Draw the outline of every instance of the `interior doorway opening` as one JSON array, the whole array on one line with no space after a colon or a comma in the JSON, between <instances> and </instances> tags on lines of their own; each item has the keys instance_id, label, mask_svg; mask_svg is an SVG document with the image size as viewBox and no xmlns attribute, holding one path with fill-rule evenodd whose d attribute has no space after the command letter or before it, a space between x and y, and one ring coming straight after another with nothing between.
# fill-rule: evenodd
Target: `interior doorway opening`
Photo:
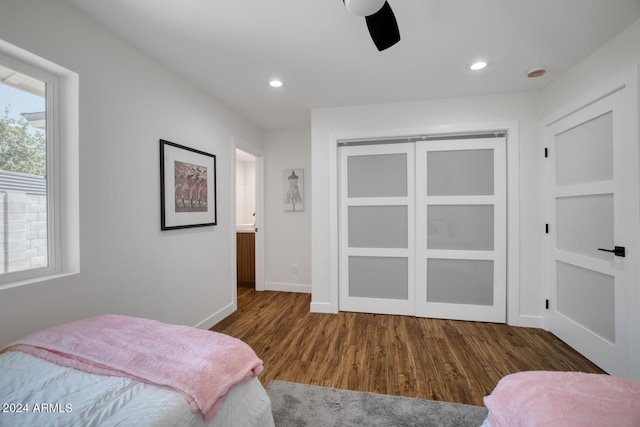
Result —
<instances>
[{"instance_id":1,"label":"interior doorway opening","mask_svg":"<svg viewBox=\"0 0 640 427\"><path fill-rule=\"evenodd\" d=\"M257 176L256 172L257 160L256 156L236 148L236 215L235 219L236 229L236 259L237 281L238 287L248 287L255 288L256 282L256 233L258 229L256 225L257 193Z\"/></svg>"}]
</instances>

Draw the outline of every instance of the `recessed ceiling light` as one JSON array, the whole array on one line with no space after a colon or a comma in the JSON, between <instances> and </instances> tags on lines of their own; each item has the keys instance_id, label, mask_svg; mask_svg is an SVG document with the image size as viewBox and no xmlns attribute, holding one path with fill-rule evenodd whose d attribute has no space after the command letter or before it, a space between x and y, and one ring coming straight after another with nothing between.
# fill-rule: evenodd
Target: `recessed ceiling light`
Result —
<instances>
[{"instance_id":1,"label":"recessed ceiling light","mask_svg":"<svg viewBox=\"0 0 640 427\"><path fill-rule=\"evenodd\" d=\"M283 82L277 79L276 79L269 81L269 85L274 88L278 88L283 86Z\"/></svg>"},{"instance_id":2,"label":"recessed ceiling light","mask_svg":"<svg viewBox=\"0 0 640 427\"><path fill-rule=\"evenodd\" d=\"M487 62L483 61L479 61L474 63L469 67L471 69L469 70L477 71L481 70L487 67Z\"/></svg>"}]
</instances>

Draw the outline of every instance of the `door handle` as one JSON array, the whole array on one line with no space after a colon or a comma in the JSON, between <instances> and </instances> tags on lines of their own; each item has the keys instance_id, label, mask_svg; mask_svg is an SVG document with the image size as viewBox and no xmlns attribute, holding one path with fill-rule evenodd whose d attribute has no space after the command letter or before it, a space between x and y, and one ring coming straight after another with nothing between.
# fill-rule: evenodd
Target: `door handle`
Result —
<instances>
[{"instance_id":1,"label":"door handle","mask_svg":"<svg viewBox=\"0 0 640 427\"><path fill-rule=\"evenodd\" d=\"M626 256L626 251L625 247L617 246L615 246L614 249L610 249L598 248L599 251L612 252L615 256L624 257Z\"/></svg>"}]
</instances>

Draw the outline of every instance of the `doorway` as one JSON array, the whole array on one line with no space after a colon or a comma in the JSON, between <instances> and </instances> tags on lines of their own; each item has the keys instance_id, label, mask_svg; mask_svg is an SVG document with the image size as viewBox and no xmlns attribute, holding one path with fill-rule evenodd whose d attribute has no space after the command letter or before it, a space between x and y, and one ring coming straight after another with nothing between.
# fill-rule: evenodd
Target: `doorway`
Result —
<instances>
[{"instance_id":1,"label":"doorway","mask_svg":"<svg viewBox=\"0 0 640 427\"><path fill-rule=\"evenodd\" d=\"M545 317L545 327L610 374L623 377L630 375L637 360L632 357L633 344L630 327L635 305L633 297L638 286L634 279L638 261L637 248L638 235L637 230L638 155L637 148L637 96L634 88L623 85L573 111L548 125L545 130L546 157L547 247L546 267L549 286Z\"/></svg>"},{"instance_id":2,"label":"doorway","mask_svg":"<svg viewBox=\"0 0 640 427\"><path fill-rule=\"evenodd\" d=\"M249 152L235 148L235 170L236 174L235 185L235 220L236 254L236 270L237 286L254 288L260 291L262 273L261 268L262 242L258 235L261 228L259 221L261 210L260 198L261 190L261 158Z\"/></svg>"}]
</instances>

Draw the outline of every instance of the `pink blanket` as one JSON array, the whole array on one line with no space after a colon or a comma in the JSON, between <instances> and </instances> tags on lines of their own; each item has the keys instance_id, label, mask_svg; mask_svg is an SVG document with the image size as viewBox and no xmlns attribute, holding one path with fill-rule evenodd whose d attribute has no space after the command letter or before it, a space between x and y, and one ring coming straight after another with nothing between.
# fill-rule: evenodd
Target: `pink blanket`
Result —
<instances>
[{"instance_id":1,"label":"pink blanket","mask_svg":"<svg viewBox=\"0 0 640 427\"><path fill-rule=\"evenodd\" d=\"M492 427L539 427L543 426L582 427L598 426L635 427L640 426L640 382L626 380L605 375L568 372L531 371L512 374L502 378L490 395L484 398L484 402L489 411L488 419Z\"/></svg>"},{"instance_id":2,"label":"pink blanket","mask_svg":"<svg viewBox=\"0 0 640 427\"><path fill-rule=\"evenodd\" d=\"M57 364L96 374L127 377L150 384L168 387L182 394L189 404L193 412L201 411L206 422L218 411L227 392L234 385L242 381L259 375L263 368L262 362L248 345L238 339L222 334L190 327L166 324L156 321L119 315L103 315L70 323L32 334L9 345L0 351L23 351Z\"/></svg>"}]
</instances>

